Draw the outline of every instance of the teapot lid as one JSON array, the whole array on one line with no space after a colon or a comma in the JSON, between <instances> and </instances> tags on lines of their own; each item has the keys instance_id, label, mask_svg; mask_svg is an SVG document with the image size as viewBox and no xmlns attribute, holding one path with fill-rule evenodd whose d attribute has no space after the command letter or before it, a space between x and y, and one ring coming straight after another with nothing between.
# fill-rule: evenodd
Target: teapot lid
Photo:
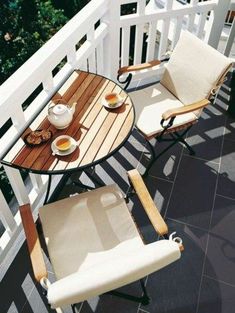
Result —
<instances>
[{"instance_id":1,"label":"teapot lid","mask_svg":"<svg viewBox=\"0 0 235 313\"><path fill-rule=\"evenodd\" d=\"M52 110L54 114L59 115L60 115L66 112L67 110L67 106L63 104L58 104L54 106Z\"/></svg>"}]
</instances>

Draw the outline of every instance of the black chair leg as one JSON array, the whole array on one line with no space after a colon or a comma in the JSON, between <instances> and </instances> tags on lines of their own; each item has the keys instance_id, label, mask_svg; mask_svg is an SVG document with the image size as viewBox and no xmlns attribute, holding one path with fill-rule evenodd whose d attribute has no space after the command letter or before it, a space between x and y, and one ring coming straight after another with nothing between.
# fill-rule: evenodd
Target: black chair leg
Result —
<instances>
[{"instance_id":1,"label":"black chair leg","mask_svg":"<svg viewBox=\"0 0 235 313\"><path fill-rule=\"evenodd\" d=\"M181 142L185 145L188 150L190 154L191 155L195 155L196 153L195 152L189 144L182 138L180 141Z\"/></svg>"},{"instance_id":2,"label":"black chair leg","mask_svg":"<svg viewBox=\"0 0 235 313\"><path fill-rule=\"evenodd\" d=\"M154 156L152 153L152 158L149 163L148 166L147 166L145 171L142 176L144 179L147 175L148 176L149 171L153 165L159 158L160 157L167 151L172 147L179 141L176 140L174 141L167 147L161 152L157 155L156 155L154 151ZM151 142L148 142L150 147L151 147L151 150L153 150L153 148L150 143Z\"/></svg>"},{"instance_id":3,"label":"black chair leg","mask_svg":"<svg viewBox=\"0 0 235 313\"><path fill-rule=\"evenodd\" d=\"M182 134L176 132L168 134L171 136L171 139L166 139L161 137L163 136L165 129L160 136L156 138L158 142L164 142L162 141L173 142L168 146L163 150L163 151L156 155L155 152L154 148L148 140L146 138L146 141L150 149L151 157L150 161L143 175L141 176L144 178L148 175L149 171L153 165L158 159L160 157L167 151L177 143L180 142L185 145L191 155L195 155L195 152L190 145L186 142L184 138L189 130L192 126L191 124Z\"/></svg>"},{"instance_id":4,"label":"black chair leg","mask_svg":"<svg viewBox=\"0 0 235 313\"><path fill-rule=\"evenodd\" d=\"M143 305L147 305L149 304L151 299L148 295L147 292L143 279L140 279L140 282L143 293L141 297L139 297L131 295L121 292L117 291L118 290L113 290L106 293L104 294L110 294L114 296L115 296L131 301L143 304Z\"/></svg>"}]
</instances>

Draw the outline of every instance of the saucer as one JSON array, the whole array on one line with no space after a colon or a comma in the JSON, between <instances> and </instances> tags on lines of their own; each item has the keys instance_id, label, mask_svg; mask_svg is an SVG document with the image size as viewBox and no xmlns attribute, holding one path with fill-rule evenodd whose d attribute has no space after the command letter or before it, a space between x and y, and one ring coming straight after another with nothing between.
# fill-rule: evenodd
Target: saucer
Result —
<instances>
[{"instance_id":1,"label":"saucer","mask_svg":"<svg viewBox=\"0 0 235 313\"><path fill-rule=\"evenodd\" d=\"M65 156L71 154L73 152L74 152L77 147L77 143L74 138L71 137L67 135L62 135L60 136L59 136L53 141L51 145L52 153L54 155ZM71 143L71 147L68 149L64 151L58 150L58 149L55 144L55 142L62 138L66 138L70 139Z\"/></svg>"},{"instance_id":2,"label":"saucer","mask_svg":"<svg viewBox=\"0 0 235 313\"><path fill-rule=\"evenodd\" d=\"M119 98L118 102L114 105L110 105L106 99L104 97L101 102L103 106L109 109L115 109L119 107L124 103L124 99L119 95L118 96L118 100Z\"/></svg>"}]
</instances>

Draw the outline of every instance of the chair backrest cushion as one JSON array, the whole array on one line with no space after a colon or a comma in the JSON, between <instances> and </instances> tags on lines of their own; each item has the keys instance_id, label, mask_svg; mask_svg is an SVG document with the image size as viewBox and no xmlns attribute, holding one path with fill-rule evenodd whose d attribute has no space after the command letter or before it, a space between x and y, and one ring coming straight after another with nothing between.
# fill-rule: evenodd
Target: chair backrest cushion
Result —
<instances>
[{"instance_id":1,"label":"chair backrest cushion","mask_svg":"<svg viewBox=\"0 0 235 313\"><path fill-rule=\"evenodd\" d=\"M216 87L218 83L230 67L232 63L230 59L226 57L210 46L205 43L194 35L186 31L182 31L180 38L176 46L166 67L161 83L185 105L193 103L209 97L212 89Z\"/></svg>"}]
</instances>

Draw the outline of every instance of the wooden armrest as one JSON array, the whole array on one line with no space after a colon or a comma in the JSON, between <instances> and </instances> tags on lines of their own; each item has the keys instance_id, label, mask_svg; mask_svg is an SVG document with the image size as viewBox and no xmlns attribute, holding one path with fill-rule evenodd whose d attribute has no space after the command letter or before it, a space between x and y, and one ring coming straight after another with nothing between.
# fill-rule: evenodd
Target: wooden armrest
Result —
<instances>
[{"instance_id":1,"label":"wooden armrest","mask_svg":"<svg viewBox=\"0 0 235 313\"><path fill-rule=\"evenodd\" d=\"M20 206L20 212L24 229L26 237L29 252L33 270L35 278L38 282L40 282L40 278L47 277L47 272L46 267L43 256L38 234L33 218L30 205L28 204Z\"/></svg>"},{"instance_id":2,"label":"wooden armrest","mask_svg":"<svg viewBox=\"0 0 235 313\"><path fill-rule=\"evenodd\" d=\"M143 207L151 222L154 228L159 235L164 235L168 233L168 228L166 224L158 210L150 195L142 178L139 173L135 168L127 173L134 188L141 202Z\"/></svg>"},{"instance_id":3,"label":"wooden armrest","mask_svg":"<svg viewBox=\"0 0 235 313\"><path fill-rule=\"evenodd\" d=\"M136 71L144 69L150 68L154 66L158 65L162 62L158 60L154 60L149 62L136 65L128 66L121 67L118 71L118 75L121 75L128 72Z\"/></svg>"},{"instance_id":4,"label":"wooden armrest","mask_svg":"<svg viewBox=\"0 0 235 313\"><path fill-rule=\"evenodd\" d=\"M162 114L162 118L165 120L169 120L168 119L173 117L179 115L191 112L202 108L208 105L211 102L207 99L204 99L202 100L192 104L186 105L182 107L178 108L170 109L166 111Z\"/></svg>"}]
</instances>

